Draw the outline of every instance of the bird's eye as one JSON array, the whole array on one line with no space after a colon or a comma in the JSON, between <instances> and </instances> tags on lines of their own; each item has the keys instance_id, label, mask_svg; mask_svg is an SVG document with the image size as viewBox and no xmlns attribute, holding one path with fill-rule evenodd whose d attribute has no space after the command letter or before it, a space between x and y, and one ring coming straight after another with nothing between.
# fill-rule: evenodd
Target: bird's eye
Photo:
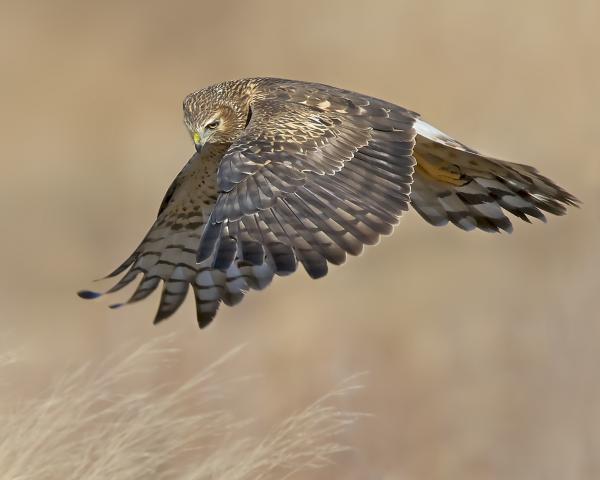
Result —
<instances>
[{"instance_id":1,"label":"bird's eye","mask_svg":"<svg viewBox=\"0 0 600 480\"><path fill-rule=\"evenodd\" d=\"M219 120L216 120L211 122L204 127L207 129L216 129L219 125Z\"/></svg>"}]
</instances>

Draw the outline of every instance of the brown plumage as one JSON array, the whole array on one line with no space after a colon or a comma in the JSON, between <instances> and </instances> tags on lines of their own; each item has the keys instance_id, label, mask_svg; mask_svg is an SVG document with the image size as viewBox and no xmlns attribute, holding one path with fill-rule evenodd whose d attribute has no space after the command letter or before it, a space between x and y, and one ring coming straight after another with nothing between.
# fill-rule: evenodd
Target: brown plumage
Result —
<instances>
[{"instance_id":1,"label":"brown plumage","mask_svg":"<svg viewBox=\"0 0 600 480\"><path fill-rule=\"evenodd\" d=\"M532 217L544 220L544 211L560 216L578 200L531 167L488 158L456 141L421 120L416 113L378 99L326 85L270 78L256 78L220 83L189 95L184 102L184 119L198 149L169 188L160 207L157 220L137 249L110 277L128 272L109 292L118 291L140 276L140 284L126 304L144 299L163 282L162 294L155 323L173 314L182 303L191 284L196 301L198 325L206 326L214 317L221 302L230 305L238 304L249 289L264 289L275 275L291 274L300 262L311 278L326 276L329 264L341 265L348 255L360 255L364 245L374 245L381 235L390 234L402 214L411 204L431 225L445 225L448 221L465 230L511 231L512 225L505 211L527 221ZM83 298L97 298L99 293L82 290Z\"/></svg>"}]
</instances>

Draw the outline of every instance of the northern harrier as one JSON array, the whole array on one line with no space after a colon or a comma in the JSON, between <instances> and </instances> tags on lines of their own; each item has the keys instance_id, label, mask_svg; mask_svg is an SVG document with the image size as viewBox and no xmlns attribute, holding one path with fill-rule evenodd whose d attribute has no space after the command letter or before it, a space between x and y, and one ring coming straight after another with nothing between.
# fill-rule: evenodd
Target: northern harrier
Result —
<instances>
[{"instance_id":1,"label":"northern harrier","mask_svg":"<svg viewBox=\"0 0 600 480\"><path fill-rule=\"evenodd\" d=\"M390 234L402 213L411 206L428 222L438 227L449 222L464 230L480 229L488 232L511 231L512 226L504 211L529 222L529 217L545 220L542 210L559 216L579 200L530 167L486 157L422 121L417 113L376 98L320 84L269 78L254 78L220 83L188 95L183 104L185 122L197 150L170 186L162 202L156 221L134 253L108 277L128 272L108 293L122 289L140 275L142 280L127 303L142 300L164 282L155 324L173 314L181 305L191 284L195 296L198 322L202 328L211 322L221 303L237 305L249 289L264 289L275 275L293 274L299 262L313 279L327 275L328 264L341 265L348 255L360 255L364 245L374 245L381 235ZM84 298L96 298L102 294L85 290L78 294Z\"/></svg>"}]
</instances>

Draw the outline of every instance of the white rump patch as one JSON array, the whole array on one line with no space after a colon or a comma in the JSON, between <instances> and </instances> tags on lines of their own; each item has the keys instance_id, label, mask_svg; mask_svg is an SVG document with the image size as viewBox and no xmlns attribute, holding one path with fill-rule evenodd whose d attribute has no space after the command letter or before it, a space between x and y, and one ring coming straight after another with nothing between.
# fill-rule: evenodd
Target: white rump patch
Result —
<instances>
[{"instance_id":1,"label":"white rump patch","mask_svg":"<svg viewBox=\"0 0 600 480\"><path fill-rule=\"evenodd\" d=\"M431 125L425 122L420 119L417 119L414 125L414 127L417 133L418 134L433 141L445 140L449 140L453 141L453 139L447 135Z\"/></svg>"}]
</instances>

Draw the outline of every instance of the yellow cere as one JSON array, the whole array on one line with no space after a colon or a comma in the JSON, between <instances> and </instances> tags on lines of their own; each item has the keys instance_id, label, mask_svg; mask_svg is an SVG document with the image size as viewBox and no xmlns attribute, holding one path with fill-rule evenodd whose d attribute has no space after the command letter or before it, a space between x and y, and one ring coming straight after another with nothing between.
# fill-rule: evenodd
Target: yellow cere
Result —
<instances>
[{"instance_id":1,"label":"yellow cere","mask_svg":"<svg viewBox=\"0 0 600 480\"><path fill-rule=\"evenodd\" d=\"M193 140L195 144L199 144L200 142L200 136L198 132L194 132L193 135Z\"/></svg>"}]
</instances>

